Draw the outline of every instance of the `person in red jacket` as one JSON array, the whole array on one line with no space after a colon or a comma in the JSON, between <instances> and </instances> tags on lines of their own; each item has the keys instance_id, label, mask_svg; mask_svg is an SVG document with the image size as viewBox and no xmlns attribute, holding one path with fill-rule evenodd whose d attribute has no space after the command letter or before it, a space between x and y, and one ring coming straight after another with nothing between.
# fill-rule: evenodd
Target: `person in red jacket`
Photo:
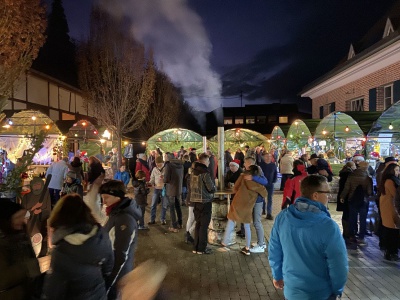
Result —
<instances>
[{"instance_id":1,"label":"person in red jacket","mask_svg":"<svg viewBox=\"0 0 400 300\"><path fill-rule=\"evenodd\" d=\"M305 165L304 165L303 161L299 160L295 160L293 164L293 173L294 173L286 182L284 187L283 196L282 207L281 205L282 210L286 208L291 204L293 204L296 198L300 197L301 193L300 188L301 181L306 177L308 176Z\"/></svg>"},{"instance_id":2,"label":"person in red jacket","mask_svg":"<svg viewBox=\"0 0 400 300\"><path fill-rule=\"evenodd\" d=\"M142 153L138 154L137 157L135 170L135 174L140 170L145 172L145 178L146 182L149 182L150 180L150 169L147 161L147 157L146 154Z\"/></svg>"}]
</instances>

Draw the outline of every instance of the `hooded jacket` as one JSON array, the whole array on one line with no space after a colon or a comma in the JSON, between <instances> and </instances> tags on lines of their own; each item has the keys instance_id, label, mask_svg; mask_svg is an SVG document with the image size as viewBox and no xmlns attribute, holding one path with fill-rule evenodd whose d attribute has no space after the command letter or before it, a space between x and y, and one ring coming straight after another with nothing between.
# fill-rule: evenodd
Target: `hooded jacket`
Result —
<instances>
[{"instance_id":1,"label":"hooded jacket","mask_svg":"<svg viewBox=\"0 0 400 300\"><path fill-rule=\"evenodd\" d=\"M72 300L107 299L105 279L111 272L114 260L110 241L107 233L102 229L100 225L79 224L71 228L58 228L53 234L52 241L55 246L52 253L52 257L49 270L45 278L42 299L48 299L61 300L65 299Z\"/></svg>"},{"instance_id":2,"label":"hooded jacket","mask_svg":"<svg viewBox=\"0 0 400 300\"><path fill-rule=\"evenodd\" d=\"M344 167L339 173L339 178L340 176L339 183L339 187L337 197L337 211L343 211L347 208L348 204L348 202L347 198L345 198L343 204L340 200L340 198L342 191L343 191L347 180L349 176L353 171L351 168L347 167Z\"/></svg>"},{"instance_id":3,"label":"hooded jacket","mask_svg":"<svg viewBox=\"0 0 400 300\"><path fill-rule=\"evenodd\" d=\"M341 200L342 199L346 199L347 198L350 202L357 187L357 186L361 185L364 193L364 197L372 195L373 191L373 183L371 177L368 176L368 172L365 170L361 170L363 169L359 168L355 170L348 176L344 188L340 195Z\"/></svg>"},{"instance_id":4,"label":"hooded jacket","mask_svg":"<svg viewBox=\"0 0 400 300\"><path fill-rule=\"evenodd\" d=\"M348 268L347 251L339 227L331 218L329 213L323 204L300 196L295 203L284 210L277 216L271 232L269 247L269 260L274 280L284 280L284 295L286 299L297 300L327 299L332 295L341 295L347 280Z\"/></svg>"},{"instance_id":5,"label":"hooded jacket","mask_svg":"<svg viewBox=\"0 0 400 300\"><path fill-rule=\"evenodd\" d=\"M45 236L47 235L47 230L46 221L49 217L51 212L51 206L50 195L48 191L43 192L45 193L43 198L42 205L38 204L44 187L44 183L42 179L38 177L36 177L31 180L30 186L31 192L30 192L22 197L21 205L30 212L30 217L28 221L29 225L28 227L32 229L32 235L39 233ZM41 188L38 190L34 190L32 187L38 183L41 184ZM35 206L40 206L40 210L35 210ZM35 213L39 212L35 217Z\"/></svg>"},{"instance_id":6,"label":"hooded jacket","mask_svg":"<svg viewBox=\"0 0 400 300\"><path fill-rule=\"evenodd\" d=\"M183 171L184 171L183 167L183 163L181 160L177 159L172 159L169 161L165 162L164 169L164 183L166 183L166 196L171 197L180 197L182 193Z\"/></svg>"},{"instance_id":7,"label":"hooded jacket","mask_svg":"<svg viewBox=\"0 0 400 300\"><path fill-rule=\"evenodd\" d=\"M109 233L113 251L114 249L114 267L107 281L109 286L113 286L118 279L122 277L133 269L134 253L136 247L137 235L137 222L142 215L140 207L137 205L136 201L129 198L123 198L111 211L109 217L103 228Z\"/></svg>"},{"instance_id":8,"label":"hooded jacket","mask_svg":"<svg viewBox=\"0 0 400 300\"><path fill-rule=\"evenodd\" d=\"M298 172L301 174L297 175L296 175L290 178L286 181L283 193L282 207L286 206L286 202L289 198L292 205L297 198L301 195L300 185L302 180L309 175L307 174L306 170L305 165L297 165L296 167Z\"/></svg>"}]
</instances>

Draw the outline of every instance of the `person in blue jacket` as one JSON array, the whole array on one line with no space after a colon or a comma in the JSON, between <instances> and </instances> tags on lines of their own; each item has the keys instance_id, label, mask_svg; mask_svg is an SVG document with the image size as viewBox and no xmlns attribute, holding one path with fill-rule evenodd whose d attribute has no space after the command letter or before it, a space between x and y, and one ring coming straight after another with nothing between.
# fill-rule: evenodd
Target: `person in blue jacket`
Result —
<instances>
[{"instance_id":1,"label":"person in blue jacket","mask_svg":"<svg viewBox=\"0 0 400 300\"><path fill-rule=\"evenodd\" d=\"M272 271L274 286L279 289L284 289L285 298L291 300L319 300L334 299L342 294L347 279L348 269L347 251L338 226L331 218L326 206L331 192L326 177L319 175L310 175L301 181L301 197L297 198L294 204L281 212L277 217L271 232L269 246L269 261Z\"/></svg>"},{"instance_id":2,"label":"person in blue jacket","mask_svg":"<svg viewBox=\"0 0 400 300\"><path fill-rule=\"evenodd\" d=\"M118 172L116 172L114 176L114 180L118 180L123 182L126 188L129 183L130 179L130 175L129 174L126 170L126 168L125 166L121 166Z\"/></svg>"}]
</instances>

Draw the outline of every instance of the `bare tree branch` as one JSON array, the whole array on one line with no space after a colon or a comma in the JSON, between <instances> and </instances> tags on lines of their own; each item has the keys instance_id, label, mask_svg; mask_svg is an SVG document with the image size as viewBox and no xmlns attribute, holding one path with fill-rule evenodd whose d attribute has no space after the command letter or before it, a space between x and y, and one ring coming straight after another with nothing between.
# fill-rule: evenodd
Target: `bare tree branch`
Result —
<instances>
[{"instance_id":1,"label":"bare tree branch","mask_svg":"<svg viewBox=\"0 0 400 300\"><path fill-rule=\"evenodd\" d=\"M154 101L150 107L149 112L140 129L146 138L149 138L159 132L176 126L180 114L183 101L182 97L179 91L172 83L166 74L158 72L156 76L156 80L154 92Z\"/></svg>"},{"instance_id":2,"label":"bare tree branch","mask_svg":"<svg viewBox=\"0 0 400 300\"><path fill-rule=\"evenodd\" d=\"M155 77L155 69L152 54L146 54L143 46L134 41L132 37L128 36L123 32L119 22L95 8L92 12L91 23L91 31L88 40L80 46L78 55L80 84L85 94L85 101L89 109L100 122L114 131L114 135L121 141L122 135L139 128L146 117L149 108L153 100ZM118 150L121 154L121 145L119 141Z\"/></svg>"}]
</instances>

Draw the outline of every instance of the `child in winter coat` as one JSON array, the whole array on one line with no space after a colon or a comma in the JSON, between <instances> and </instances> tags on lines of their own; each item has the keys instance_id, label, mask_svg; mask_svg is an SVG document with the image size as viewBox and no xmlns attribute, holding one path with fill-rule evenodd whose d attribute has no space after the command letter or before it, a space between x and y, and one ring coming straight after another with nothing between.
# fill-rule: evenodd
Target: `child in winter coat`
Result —
<instances>
[{"instance_id":1,"label":"child in winter coat","mask_svg":"<svg viewBox=\"0 0 400 300\"><path fill-rule=\"evenodd\" d=\"M133 184L134 190L135 199L137 203L141 208L142 214L141 218L139 220L139 224L138 229L141 230L147 230L148 228L144 223L145 208L147 205L147 196L149 193L149 188L146 187L146 174L144 171L140 170L136 172L135 176L137 180L135 180Z\"/></svg>"},{"instance_id":2,"label":"child in winter coat","mask_svg":"<svg viewBox=\"0 0 400 300\"><path fill-rule=\"evenodd\" d=\"M130 180L130 176L128 172L127 173L126 168L125 166L121 166L118 172L116 172L114 176L114 180L118 180L123 182L125 186L126 188Z\"/></svg>"},{"instance_id":3,"label":"child in winter coat","mask_svg":"<svg viewBox=\"0 0 400 300\"><path fill-rule=\"evenodd\" d=\"M75 172L69 171L66 175L66 177L64 185L60 193L61 193L61 197L62 196L69 194L77 193L78 194L83 198L83 188L81 184L79 183L79 179L77 179L77 175Z\"/></svg>"}]
</instances>

